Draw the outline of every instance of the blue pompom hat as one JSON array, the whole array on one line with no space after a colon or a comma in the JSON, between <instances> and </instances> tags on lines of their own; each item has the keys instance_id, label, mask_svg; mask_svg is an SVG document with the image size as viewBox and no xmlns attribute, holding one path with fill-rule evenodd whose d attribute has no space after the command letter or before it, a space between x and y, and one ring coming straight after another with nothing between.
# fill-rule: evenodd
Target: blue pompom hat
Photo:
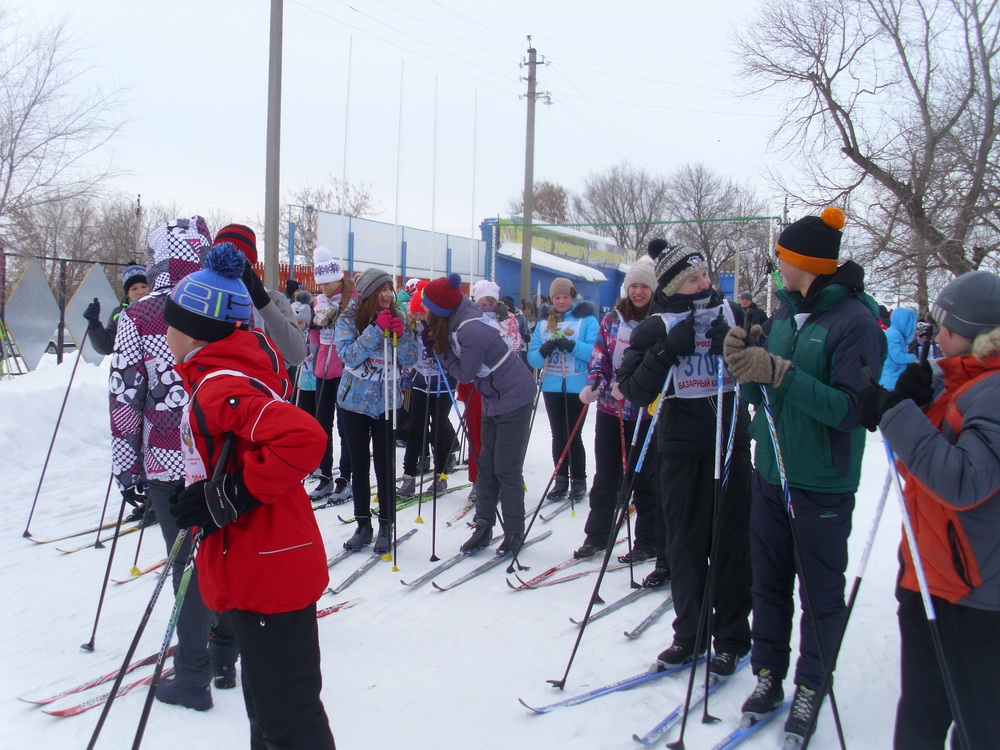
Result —
<instances>
[{"instance_id":1,"label":"blue pompom hat","mask_svg":"<svg viewBox=\"0 0 1000 750\"><path fill-rule=\"evenodd\" d=\"M430 282L423 288L423 303L427 310L441 317L450 317L453 312L459 305L463 297L461 290L462 279L458 273L452 273L445 277L441 277Z\"/></svg>"},{"instance_id":2,"label":"blue pompom hat","mask_svg":"<svg viewBox=\"0 0 1000 750\"><path fill-rule=\"evenodd\" d=\"M164 315L167 324L195 339L209 342L221 340L241 327L248 328L251 320L252 301L246 287L241 279L245 263L245 256L233 243L224 242L214 246L205 257L202 270L189 274L176 284L166 304Z\"/></svg>"}]
</instances>

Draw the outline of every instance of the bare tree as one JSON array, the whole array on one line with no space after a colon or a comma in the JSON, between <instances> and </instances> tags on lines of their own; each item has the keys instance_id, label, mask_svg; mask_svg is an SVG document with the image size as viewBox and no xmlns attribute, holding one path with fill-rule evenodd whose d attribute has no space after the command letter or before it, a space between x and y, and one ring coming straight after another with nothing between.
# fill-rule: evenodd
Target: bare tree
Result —
<instances>
[{"instance_id":1,"label":"bare tree","mask_svg":"<svg viewBox=\"0 0 1000 750\"><path fill-rule=\"evenodd\" d=\"M0 230L7 229L16 214L68 198L87 194L98 183L112 173L111 167L94 168L94 154L118 133L121 123L111 118L122 99L122 90L83 89L83 78L87 70L77 59L77 50L67 35L63 23L44 29L31 28L0 7Z\"/></svg>"},{"instance_id":2,"label":"bare tree","mask_svg":"<svg viewBox=\"0 0 1000 750\"><path fill-rule=\"evenodd\" d=\"M706 255L711 275L733 271L736 252L740 253L740 279L736 284L737 291L748 290L756 295L766 284L767 266L772 256L768 241L768 222L745 220L766 215L763 203L749 186L743 186L714 173L702 164L686 164L667 179L666 218L680 223L669 225L664 233L673 241L701 251Z\"/></svg>"},{"instance_id":3,"label":"bare tree","mask_svg":"<svg viewBox=\"0 0 1000 750\"><path fill-rule=\"evenodd\" d=\"M559 184L547 181L539 181L534 183L533 194L533 214L535 223L569 223L569 197L567 191ZM511 199L508 204L508 211L513 215L522 215L524 206L523 191L519 199Z\"/></svg>"},{"instance_id":4,"label":"bare tree","mask_svg":"<svg viewBox=\"0 0 1000 750\"><path fill-rule=\"evenodd\" d=\"M640 256L651 238L662 232L653 222L661 220L666 212L668 187L665 180L627 162L622 162L603 172L590 174L585 178L583 191L573 199L573 212L577 221L592 223L595 233L613 238L619 246L636 251Z\"/></svg>"},{"instance_id":5,"label":"bare tree","mask_svg":"<svg viewBox=\"0 0 1000 750\"><path fill-rule=\"evenodd\" d=\"M317 245L317 223L319 210L353 217L378 216L383 210L372 195L370 186L363 183L352 184L330 176L328 183L318 187L304 186L292 191L287 195L285 203L291 213L281 227L281 246L288 247L288 221L296 222L296 263L311 263L313 251Z\"/></svg>"},{"instance_id":6,"label":"bare tree","mask_svg":"<svg viewBox=\"0 0 1000 750\"><path fill-rule=\"evenodd\" d=\"M955 274L978 268L997 253L1000 222L996 199L1000 193L1000 174L997 170L997 136L1000 131L1000 89L995 75L1000 61L1000 20L994 0L780 0L760 7L757 17L735 36L739 61L757 91L778 90L789 94L788 107L773 136L779 144L799 156L817 204L844 200L850 217L868 231L868 254L882 276L899 272L914 281L913 297L926 307L929 281L940 269Z\"/></svg>"}]
</instances>

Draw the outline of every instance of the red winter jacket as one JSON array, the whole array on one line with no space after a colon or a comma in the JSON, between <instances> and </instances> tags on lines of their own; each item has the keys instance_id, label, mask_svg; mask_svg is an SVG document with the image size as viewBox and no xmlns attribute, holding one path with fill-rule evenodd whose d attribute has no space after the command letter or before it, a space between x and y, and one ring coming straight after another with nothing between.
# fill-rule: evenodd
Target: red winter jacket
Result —
<instances>
[{"instance_id":1,"label":"red winter jacket","mask_svg":"<svg viewBox=\"0 0 1000 750\"><path fill-rule=\"evenodd\" d=\"M197 558L200 590L206 605L217 612L238 609L268 614L299 610L317 601L329 582L325 550L311 504L300 481L319 463L326 444L326 434L314 418L291 404L273 397L267 387L279 394L287 393L288 376L273 345L263 334L239 330L221 341L210 343L175 367L192 397L191 424L197 449L211 475L227 432L236 434L235 459L249 493L263 504L203 539ZM239 371L242 375L205 376L220 370Z\"/></svg>"}]
</instances>

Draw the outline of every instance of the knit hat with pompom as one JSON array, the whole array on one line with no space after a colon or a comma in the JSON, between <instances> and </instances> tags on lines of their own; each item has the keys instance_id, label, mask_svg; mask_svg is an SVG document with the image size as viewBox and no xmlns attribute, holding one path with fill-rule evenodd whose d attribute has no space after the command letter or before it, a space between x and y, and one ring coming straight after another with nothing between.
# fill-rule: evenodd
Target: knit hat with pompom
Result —
<instances>
[{"instance_id":1,"label":"knit hat with pompom","mask_svg":"<svg viewBox=\"0 0 1000 750\"><path fill-rule=\"evenodd\" d=\"M445 277L441 277L430 282L423 290L423 303L428 311L442 317L450 317L453 312L459 305L463 297L461 290L462 279L458 273L452 273Z\"/></svg>"},{"instance_id":2,"label":"knit hat with pompom","mask_svg":"<svg viewBox=\"0 0 1000 750\"><path fill-rule=\"evenodd\" d=\"M678 245L671 245L662 238L658 238L651 241L647 248L647 254L653 261L657 282L664 295L672 297L687 279L707 266L706 259L701 252Z\"/></svg>"},{"instance_id":3,"label":"knit hat with pompom","mask_svg":"<svg viewBox=\"0 0 1000 750\"><path fill-rule=\"evenodd\" d=\"M164 318L168 325L197 340L213 342L225 338L241 327L248 328L251 320L252 300L241 278L246 262L244 254L232 243L224 242L214 246L205 257L202 270L189 274L176 284L167 301L164 312Z\"/></svg>"},{"instance_id":4,"label":"knit hat with pompom","mask_svg":"<svg viewBox=\"0 0 1000 750\"><path fill-rule=\"evenodd\" d=\"M781 232L776 245L776 253L778 258L804 271L817 275L825 275L834 273L837 267L845 217L841 209L834 207L826 207L819 216L806 216L790 224Z\"/></svg>"}]
</instances>

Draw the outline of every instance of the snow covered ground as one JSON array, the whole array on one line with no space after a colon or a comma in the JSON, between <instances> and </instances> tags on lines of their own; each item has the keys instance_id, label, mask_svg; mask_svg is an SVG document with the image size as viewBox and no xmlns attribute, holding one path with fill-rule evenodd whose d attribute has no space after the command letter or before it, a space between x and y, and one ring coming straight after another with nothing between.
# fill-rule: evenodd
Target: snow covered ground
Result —
<instances>
[{"instance_id":1,"label":"snow covered ground","mask_svg":"<svg viewBox=\"0 0 1000 750\"><path fill-rule=\"evenodd\" d=\"M658 591L588 627L562 694L545 681L562 677L578 631L567 619L583 617L595 577L533 591L512 592L504 583L503 566L451 591L440 593L428 585L411 591L399 584L429 570L432 539L430 507L423 507L424 525L414 524L416 508L400 511L400 529L420 528L414 538L399 548L398 573L385 561L340 595L324 595L319 606L360 597L359 605L320 620L325 683L322 696L340 749L403 745L409 750L464 748L636 748L632 732L644 733L683 698L687 677L669 677L583 705L539 716L528 713L516 700L545 704L642 671L671 638L670 613L634 642L624 637L666 594ZM79 649L90 637L110 547L63 555L54 544L37 545L22 536L72 366L72 357L60 367L49 356L37 372L0 382L0 466L7 521L0 533L0 748L85 748L100 709L72 718L51 717L17 698L48 695L118 667L156 582L151 575L124 585L110 584L92 654ZM899 526L895 500L891 496L841 655L835 688L849 748L889 748L898 689L898 645L893 594ZM80 363L30 529L37 540L96 525L108 482L110 450L106 392L107 369ZM155 703L142 746L152 749L247 747L249 734L240 690L214 691L215 708L203 714ZM709 748L738 723L740 705L755 683L747 669L711 698L711 712L723 722L703 726L699 709L687 727L686 747ZM854 520L848 581L853 580L886 471L885 460L878 434L870 436ZM536 525L533 535L550 528L553 536L522 554L533 575L565 559L583 540L585 509ZM144 698L139 690L116 701L97 747L129 748ZM536 503L551 471L545 413L540 409L525 467L529 504ZM137 653L144 656L159 648L170 609L169 587L159 602ZM336 508L317 514L329 550L338 550L353 528L338 522ZM139 534L122 537L112 569L113 578L124 577L133 563ZM469 529L439 525L436 551L442 559L456 552ZM138 558L140 568L165 556L160 533L146 533ZM628 570L609 573L601 592L608 602L629 592ZM824 709L812 748L838 747L829 709ZM745 744L749 748L775 748L782 722L774 722ZM331 569L331 584L339 583L364 560L366 553L353 556ZM464 491L443 498L438 517L443 518L465 501ZM467 560L439 577L441 583L452 581L474 565ZM594 441L592 417L584 430L589 453ZM108 513L117 512L119 494L113 490Z\"/></svg>"}]
</instances>

